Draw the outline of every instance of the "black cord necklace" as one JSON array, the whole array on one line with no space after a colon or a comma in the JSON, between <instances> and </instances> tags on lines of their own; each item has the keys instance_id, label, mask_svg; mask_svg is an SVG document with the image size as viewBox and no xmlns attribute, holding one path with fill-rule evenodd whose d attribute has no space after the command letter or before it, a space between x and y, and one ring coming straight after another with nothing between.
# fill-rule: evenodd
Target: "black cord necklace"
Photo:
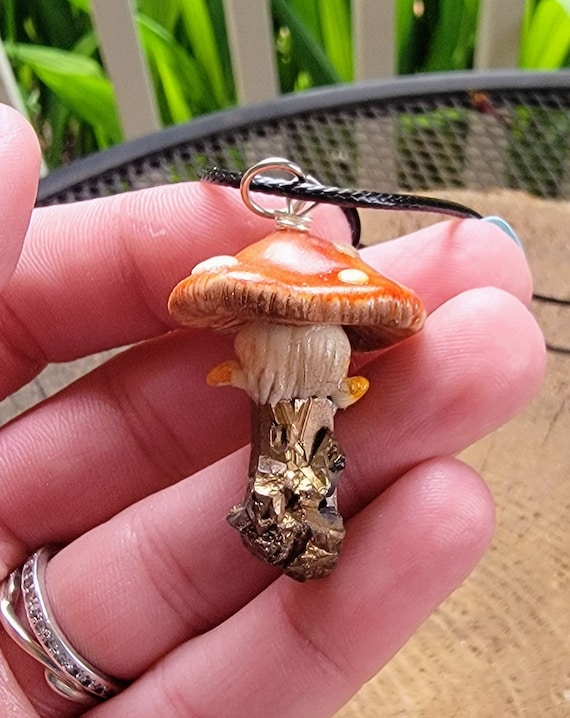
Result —
<instances>
[{"instance_id":1,"label":"black cord necklace","mask_svg":"<svg viewBox=\"0 0 570 718\"><path fill-rule=\"evenodd\" d=\"M436 213L458 218L469 218L482 219L481 215L474 210L459 203L447 200L410 194L379 192L336 187L323 185L312 177L306 175L294 164L278 158L265 161L270 165L276 163L295 176L292 180L281 180L254 173L248 180L248 191L270 194L303 203L326 203L339 206L345 214L350 227L353 246L360 248L361 224L357 208ZM217 167L204 169L201 177L202 181L234 188L240 188L249 171L244 173L230 171ZM570 301L535 293L533 296L536 301L547 304L570 305ZM565 354L570 353L570 349L546 343L549 350Z\"/></svg>"},{"instance_id":2,"label":"black cord necklace","mask_svg":"<svg viewBox=\"0 0 570 718\"><path fill-rule=\"evenodd\" d=\"M250 181L249 190L279 196L292 200L315 203L327 203L341 207L346 216L351 228L353 246L359 247L361 225L357 208L436 213L459 218L472 218L481 219L481 215L474 210L463 205L452 201L409 194L378 192L366 190L358 190L324 185L310 177L285 180L256 175ZM201 176L202 181L235 188L240 188L244 175L238 172L234 172L215 167L205 169Z\"/></svg>"}]
</instances>

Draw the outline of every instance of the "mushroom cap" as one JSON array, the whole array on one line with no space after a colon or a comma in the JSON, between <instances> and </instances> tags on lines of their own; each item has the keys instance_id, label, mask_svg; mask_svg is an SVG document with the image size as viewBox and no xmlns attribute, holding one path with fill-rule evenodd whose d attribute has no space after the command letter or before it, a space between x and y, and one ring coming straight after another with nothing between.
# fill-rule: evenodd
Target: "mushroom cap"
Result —
<instances>
[{"instance_id":1,"label":"mushroom cap","mask_svg":"<svg viewBox=\"0 0 570 718\"><path fill-rule=\"evenodd\" d=\"M412 291L388 279L361 260L358 252L349 245L334 244L311 234L292 229L279 229L262 240L247 247L235 256L214 257L196 266L191 275L180 282L170 294L169 309L175 319L186 326L233 330L249 322L265 322L294 325L317 324L343 325L355 351L372 351L398 342L419 331L424 324L425 310L420 298Z\"/></svg>"}]
</instances>

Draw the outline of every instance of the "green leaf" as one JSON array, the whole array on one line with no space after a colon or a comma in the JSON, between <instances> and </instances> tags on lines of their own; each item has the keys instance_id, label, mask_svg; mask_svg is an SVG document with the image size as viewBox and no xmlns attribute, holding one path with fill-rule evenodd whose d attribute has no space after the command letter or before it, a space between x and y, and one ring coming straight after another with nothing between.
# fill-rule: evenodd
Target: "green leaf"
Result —
<instances>
[{"instance_id":1,"label":"green leaf","mask_svg":"<svg viewBox=\"0 0 570 718\"><path fill-rule=\"evenodd\" d=\"M521 68L532 69L556 69L562 67L570 51L570 15L562 6L558 0L542 0L537 6L528 26L526 34L522 38L519 63Z\"/></svg>"},{"instance_id":2,"label":"green leaf","mask_svg":"<svg viewBox=\"0 0 570 718\"><path fill-rule=\"evenodd\" d=\"M77 53L46 47L21 44L6 44L6 52L14 62L28 65L42 82L58 97L64 106L87 123L101 130L113 143L122 141L122 131L117 112L113 88L96 61Z\"/></svg>"},{"instance_id":3,"label":"green leaf","mask_svg":"<svg viewBox=\"0 0 570 718\"><path fill-rule=\"evenodd\" d=\"M414 19L413 8L413 0L395 0L396 4L396 48L398 60L398 72L401 74L408 74L412 73L417 65L417 45L413 41Z\"/></svg>"},{"instance_id":4,"label":"green leaf","mask_svg":"<svg viewBox=\"0 0 570 718\"><path fill-rule=\"evenodd\" d=\"M476 36L479 8L479 0L463 0L464 8L460 25L457 32L456 43L453 55L452 62L454 69L468 69L472 68L476 41Z\"/></svg>"},{"instance_id":5,"label":"green leaf","mask_svg":"<svg viewBox=\"0 0 570 718\"><path fill-rule=\"evenodd\" d=\"M308 72L316 85L328 85L340 82L341 78L319 44L308 31L297 15L289 6L285 0L272 0L272 5L274 16L281 25L290 29L294 45L294 55L298 65Z\"/></svg>"},{"instance_id":6,"label":"green leaf","mask_svg":"<svg viewBox=\"0 0 570 718\"><path fill-rule=\"evenodd\" d=\"M104 73L100 65L94 60L83 55L48 47L19 44L5 43L6 53L17 62L26 63L35 68L38 67L54 73L66 75L72 77L85 75L95 77L103 77Z\"/></svg>"},{"instance_id":7,"label":"green leaf","mask_svg":"<svg viewBox=\"0 0 570 718\"><path fill-rule=\"evenodd\" d=\"M16 42L18 37L17 32L17 15L16 0L4 0L3 6L0 6L0 18L2 21L2 35L5 42Z\"/></svg>"},{"instance_id":8,"label":"green leaf","mask_svg":"<svg viewBox=\"0 0 570 718\"><path fill-rule=\"evenodd\" d=\"M570 16L570 0L557 0L557 2L566 13L566 14Z\"/></svg>"},{"instance_id":9,"label":"green leaf","mask_svg":"<svg viewBox=\"0 0 570 718\"><path fill-rule=\"evenodd\" d=\"M174 35L176 25L180 18L180 0L161 0L159 3L154 0L138 0L137 4L139 12L158 23L169 32Z\"/></svg>"},{"instance_id":10,"label":"green leaf","mask_svg":"<svg viewBox=\"0 0 570 718\"><path fill-rule=\"evenodd\" d=\"M94 31L89 31L78 40L72 48L73 52L89 57L91 57L95 55L98 49L98 39Z\"/></svg>"},{"instance_id":11,"label":"green leaf","mask_svg":"<svg viewBox=\"0 0 570 718\"><path fill-rule=\"evenodd\" d=\"M345 0L328 0L319 6L324 48L327 55L342 80L347 83L353 79L353 57L350 12Z\"/></svg>"},{"instance_id":12,"label":"green leaf","mask_svg":"<svg viewBox=\"0 0 570 718\"><path fill-rule=\"evenodd\" d=\"M228 40L227 28L225 20L223 0L208 0L208 4L211 20L215 35L217 48L219 53L219 61L223 71L224 79L225 94L229 104L235 103L235 89Z\"/></svg>"},{"instance_id":13,"label":"green leaf","mask_svg":"<svg viewBox=\"0 0 570 718\"><path fill-rule=\"evenodd\" d=\"M208 81L203 75L195 60L180 46L169 32L146 16L139 14L137 20L140 36L157 84L157 91L162 98L163 121L168 122L181 122L190 119L194 114L215 109L216 105L209 89Z\"/></svg>"},{"instance_id":14,"label":"green leaf","mask_svg":"<svg viewBox=\"0 0 570 718\"><path fill-rule=\"evenodd\" d=\"M322 0L289 0L290 9L304 25L308 31L318 43L323 44L322 28L320 18L320 9L322 4Z\"/></svg>"},{"instance_id":15,"label":"green leaf","mask_svg":"<svg viewBox=\"0 0 570 718\"><path fill-rule=\"evenodd\" d=\"M220 54L217 47L216 39L206 1L202 0L192 0L192 3L180 0L180 13L190 40L194 54L204 75L208 80L212 92L218 105L222 107L227 105L229 101L225 89L224 72L220 60Z\"/></svg>"},{"instance_id":16,"label":"green leaf","mask_svg":"<svg viewBox=\"0 0 570 718\"><path fill-rule=\"evenodd\" d=\"M398 70L402 75L425 70L424 66L431 46L431 42L438 22L439 3L426 0L417 7L414 0L397 0L396 20L398 51Z\"/></svg>"},{"instance_id":17,"label":"green leaf","mask_svg":"<svg viewBox=\"0 0 570 718\"><path fill-rule=\"evenodd\" d=\"M459 31L462 25L464 10L464 3L459 0L440 0L438 18L430 45L430 49L423 70L428 71L440 71L458 69L454 64L454 57L457 45Z\"/></svg>"},{"instance_id":18,"label":"green leaf","mask_svg":"<svg viewBox=\"0 0 570 718\"><path fill-rule=\"evenodd\" d=\"M90 4L90 0L68 0L69 4L79 10L89 15L91 11Z\"/></svg>"}]
</instances>

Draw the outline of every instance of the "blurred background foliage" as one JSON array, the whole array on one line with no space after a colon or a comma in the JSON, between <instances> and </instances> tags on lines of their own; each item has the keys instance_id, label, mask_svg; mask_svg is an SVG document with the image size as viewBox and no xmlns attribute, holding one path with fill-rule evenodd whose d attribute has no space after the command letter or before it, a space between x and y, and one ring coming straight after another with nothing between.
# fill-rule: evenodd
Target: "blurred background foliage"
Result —
<instances>
[{"instance_id":1,"label":"blurred background foliage","mask_svg":"<svg viewBox=\"0 0 570 718\"><path fill-rule=\"evenodd\" d=\"M89 0L4 0L0 5L0 33L33 123L40 137L48 166L53 167L123 140L112 86L101 62L97 38L91 23ZM151 72L162 121L165 125L186 121L195 116L234 105L236 100L221 0L136 0L138 30ZM281 91L285 93L353 80L353 59L349 0L272 0L275 46ZM472 67L480 0L396 0L396 28L397 66L400 74L467 69ZM519 64L521 68L552 69L570 66L570 0L527 0L521 37Z\"/></svg>"}]
</instances>

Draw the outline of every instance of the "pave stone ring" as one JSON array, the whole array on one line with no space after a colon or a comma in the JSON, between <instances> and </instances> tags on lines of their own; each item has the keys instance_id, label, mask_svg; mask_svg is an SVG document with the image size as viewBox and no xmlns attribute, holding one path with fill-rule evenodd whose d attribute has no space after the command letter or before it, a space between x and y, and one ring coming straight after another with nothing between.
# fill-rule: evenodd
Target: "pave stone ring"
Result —
<instances>
[{"instance_id":1,"label":"pave stone ring","mask_svg":"<svg viewBox=\"0 0 570 718\"><path fill-rule=\"evenodd\" d=\"M0 622L10 637L24 650L44 666L46 680L52 689L69 700L80 703L92 703L94 699L105 700L114 696L124 688L125 684L94 667L73 648L63 634L52 612L44 585L45 571L48 561L58 551L54 547L46 546L39 549L29 557L22 567L14 570L0 586ZM18 619L16 610L21 597L31 633Z\"/></svg>"}]
</instances>

